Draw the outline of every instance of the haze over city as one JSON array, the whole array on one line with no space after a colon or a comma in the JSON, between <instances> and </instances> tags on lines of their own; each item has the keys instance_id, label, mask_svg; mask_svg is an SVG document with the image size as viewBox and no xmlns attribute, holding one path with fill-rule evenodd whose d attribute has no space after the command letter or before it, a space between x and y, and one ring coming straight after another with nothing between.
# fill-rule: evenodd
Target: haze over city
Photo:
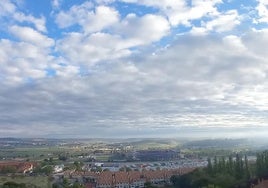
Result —
<instances>
[{"instance_id":1,"label":"haze over city","mask_svg":"<svg viewBox=\"0 0 268 188\"><path fill-rule=\"evenodd\" d=\"M267 57L268 45L268 2L263 0L244 1L224 0L97 0L93 1L77 0L41 0L4 0L0 4L0 137L54 137L58 138L129 137L226 137L265 136L267 132L268 118Z\"/></svg>"}]
</instances>

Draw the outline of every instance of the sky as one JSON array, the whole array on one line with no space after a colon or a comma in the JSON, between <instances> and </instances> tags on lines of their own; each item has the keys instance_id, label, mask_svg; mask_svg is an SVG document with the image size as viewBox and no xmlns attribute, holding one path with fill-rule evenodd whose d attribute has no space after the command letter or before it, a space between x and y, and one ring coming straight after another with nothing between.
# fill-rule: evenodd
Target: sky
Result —
<instances>
[{"instance_id":1,"label":"sky","mask_svg":"<svg viewBox=\"0 0 268 188\"><path fill-rule=\"evenodd\" d=\"M268 0L241 1L229 0L58 0L2 0L0 4L0 137L38 137L61 138L88 138L101 137L105 138L152 137L226 137L265 136L268 132L268 22Z\"/></svg>"}]
</instances>

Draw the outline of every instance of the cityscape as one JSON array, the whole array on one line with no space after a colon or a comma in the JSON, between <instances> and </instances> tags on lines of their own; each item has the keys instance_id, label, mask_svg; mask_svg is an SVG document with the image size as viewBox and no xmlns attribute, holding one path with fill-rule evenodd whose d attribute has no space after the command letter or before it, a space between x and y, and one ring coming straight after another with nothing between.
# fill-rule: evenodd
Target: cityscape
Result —
<instances>
[{"instance_id":1,"label":"cityscape","mask_svg":"<svg viewBox=\"0 0 268 188\"><path fill-rule=\"evenodd\" d=\"M268 188L268 12L268 0L237 1L231 0L26 0L0 0L0 188Z\"/></svg>"},{"instance_id":2,"label":"cityscape","mask_svg":"<svg viewBox=\"0 0 268 188\"><path fill-rule=\"evenodd\" d=\"M0 153L1 160L0 165L1 181L7 180L18 176L23 185L42 187L62 187L66 186L98 188L142 188L150 186L162 187L173 186L172 177L187 175L194 172L198 169L207 169L209 164L208 159L214 157L216 152L221 157L232 155L234 162L237 154L247 156L248 164L255 165L258 153L268 147L265 141L256 141L244 139L223 139L191 140L185 141L177 139L72 139L25 139L3 138L0 141L1 148ZM42 185L31 183L43 181Z\"/></svg>"}]
</instances>

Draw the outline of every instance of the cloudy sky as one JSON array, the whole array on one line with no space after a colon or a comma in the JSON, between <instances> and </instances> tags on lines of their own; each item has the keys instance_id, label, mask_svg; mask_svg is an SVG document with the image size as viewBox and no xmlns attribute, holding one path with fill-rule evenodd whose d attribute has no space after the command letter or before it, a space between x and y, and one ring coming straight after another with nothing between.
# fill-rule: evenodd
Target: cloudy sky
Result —
<instances>
[{"instance_id":1,"label":"cloudy sky","mask_svg":"<svg viewBox=\"0 0 268 188\"><path fill-rule=\"evenodd\" d=\"M2 0L0 4L0 137L137 137L228 136L266 135L268 130L268 0L241 1L229 0L58 0Z\"/></svg>"}]
</instances>

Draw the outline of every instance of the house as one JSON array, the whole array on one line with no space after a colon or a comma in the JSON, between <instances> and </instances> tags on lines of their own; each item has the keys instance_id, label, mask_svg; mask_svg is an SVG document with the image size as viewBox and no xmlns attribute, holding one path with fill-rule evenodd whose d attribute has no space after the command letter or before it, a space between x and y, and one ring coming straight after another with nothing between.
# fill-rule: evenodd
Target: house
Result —
<instances>
[{"instance_id":1,"label":"house","mask_svg":"<svg viewBox=\"0 0 268 188\"><path fill-rule=\"evenodd\" d=\"M113 172L105 171L106 172L101 172L98 177L96 187L99 188L109 188L114 187L115 180L114 179L114 174Z\"/></svg>"},{"instance_id":2,"label":"house","mask_svg":"<svg viewBox=\"0 0 268 188\"><path fill-rule=\"evenodd\" d=\"M127 172L123 172L119 171L114 173L115 187L118 188L129 188L129 174Z\"/></svg>"},{"instance_id":3,"label":"house","mask_svg":"<svg viewBox=\"0 0 268 188\"><path fill-rule=\"evenodd\" d=\"M174 169L154 170L132 171L127 172L125 171L121 171L113 172L109 171L97 172L73 171L72 172L64 173L65 176L69 176L69 179L75 182L83 183L89 187L102 188L144 188L144 184L147 182L151 182L153 184L164 185L162 184L170 183L170 179L172 175L180 175L191 172L195 168L182 168L178 169Z\"/></svg>"},{"instance_id":4,"label":"house","mask_svg":"<svg viewBox=\"0 0 268 188\"><path fill-rule=\"evenodd\" d=\"M21 162L15 161L11 161L9 162L0 162L0 171L4 171L4 170L9 168L13 170L17 173L21 173L26 174L24 173L31 172L33 169L35 164L30 162Z\"/></svg>"},{"instance_id":5,"label":"house","mask_svg":"<svg viewBox=\"0 0 268 188\"><path fill-rule=\"evenodd\" d=\"M54 172L57 173L62 172L64 168L64 167L63 163L62 165L58 165L54 166Z\"/></svg>"},{"instance_id":6,"label":"house","mask_svg":"<svg viewBox=\"0 0 268 188\"><path fill-rule=\"evenodd\" d=\"M143 188L146 181L145 177L143 175L140 171L131 171L127 174L129 174L129 187L132 188Z\"/></svg>"}]
</instances>

